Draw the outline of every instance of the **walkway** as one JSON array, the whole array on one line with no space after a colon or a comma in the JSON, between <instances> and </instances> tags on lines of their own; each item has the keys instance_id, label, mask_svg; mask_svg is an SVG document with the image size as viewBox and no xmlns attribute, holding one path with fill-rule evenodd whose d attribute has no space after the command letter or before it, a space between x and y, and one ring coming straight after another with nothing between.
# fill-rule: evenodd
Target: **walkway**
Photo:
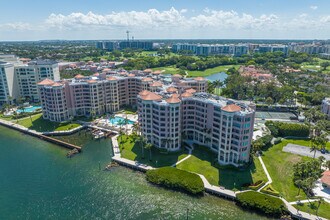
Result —
<instances>
[{"instance_id":1,"label":"walkway","mask_svg":"<svg viewBox=\"0 0 330 220\"><path fill-rule=\"evenodd\" d=\"M311 148L304 146L293 144L288 143L283 149L284 152L287 152L304 156L307 156L313 158L314 156L314 151L311 151ZM322 156L328 161L330 161L330 155L329 153L323 154L319 151L316 151L315 158Z\"/></svg>"},{"instance_id":2,"label":"walkway","mask_svg":"<svg viewBox=\"0 0 330 220\"><path fill-rule=\"evenodd\" d=\"M322 218L308 213L297 210L296 208L292 206L292 204L296 204L298 201L290 203L286 200L284 198L280 197L281 200L283 201L291 215L295 217L296 218L301 219L320 220L327 220L324 218ZM270 176L268 171L263 161L261 156L258 156L260 162L268 179L268 182L262 187L257 191L260 192L260 190L272 182L271 176ZM302 201L305 202L305 200ZM311 199L310 201L312 201Z\"/></svg>"},{"instance_id":3,"label":"walkway","mask_svg":"<svg viewBox=\"0 0 330 220\"><path fill-rule=\"evenodd\" d=\"M188 155L179 161L178 161L172 165L172 167L176 167L177 165L191 157L191 154Z\"/></svg>"},{"instance_id":4,"label":"walkway","mask_svg":"<svg viewBox=\"0 0 330 220\"><path fill-rule=\"evenodd\" d=\"M206 193L207 192L219 195L233 199L237 198L236 197L236 193L234 191L225 189L224 187L211 185L208 181L203 175L197 173L195 174L199 175L203 182Z\"/></svg>"},{"instance_id":5,"label":"walkway","mask_svg":"<svg viewBox=\"0 0 330 220\"><path fill-rule=\"evenodd\" d=\"M311 202L320 201L317 199L312 199L308 200L301 200L293 202L289 202L289 204L293 205L303 203Z\"/></svg>"},{"instance_id":6,"label":"walkway","mask_svg":"<svg viewBox=\"0 0 330 220\"><path fill-rule=\"evenodd\" d=\"M266 175L268 180L264 186L263 186L258 190L256 191L260 192L263 188L267 186L267 185L272 183L272 180L270 175L260 155L259 154L258 158L261 164Z\"/></svg>"}]
</instances>

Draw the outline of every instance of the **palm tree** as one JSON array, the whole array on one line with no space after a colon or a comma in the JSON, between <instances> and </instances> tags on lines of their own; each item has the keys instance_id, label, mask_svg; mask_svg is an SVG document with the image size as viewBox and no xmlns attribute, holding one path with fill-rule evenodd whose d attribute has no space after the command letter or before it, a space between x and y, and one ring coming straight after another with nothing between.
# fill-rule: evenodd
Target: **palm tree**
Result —
<instances>
[{"instance_id":1,"label":"palm tree","mask_svg":"<svg viewBox=\"0 0 330 220\"><path fill-rule=\"evenodd\" d=\"M144 158L144 146L147 141L145 137L143 136L139 136L137 139L137 143L140 145L142 154L142 158Z\"/></svg>"},{"instance_id":2,"label":"palm tree","mask_svg":"<svg viewBox=\"0 0 330 220\"><path fill-rule=\"evenodd\" d=\"M125 119L123 119L123 124L125 125L126 133L127 133L128 128L127 128L129 121L127 117L127 115Z\"/></svg>"},{"instance_id":3,"label":"palm tree","mask_svg":"<svg viewBox=\"0 0 330 220\"><path fill-rule=\"evenodd\" d=\"M152 149L153 145L152 144L148 142L147 144L146 142L145 148L148 149L149 149L149 161L152 161L151 157L152 159Z\"/></svg>"}]
</instances>

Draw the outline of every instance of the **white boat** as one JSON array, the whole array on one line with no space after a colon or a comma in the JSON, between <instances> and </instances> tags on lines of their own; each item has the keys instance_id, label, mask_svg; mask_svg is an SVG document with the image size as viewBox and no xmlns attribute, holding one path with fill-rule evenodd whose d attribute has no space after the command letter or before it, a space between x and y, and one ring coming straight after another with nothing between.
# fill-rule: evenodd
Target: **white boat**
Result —
<instances>
[{"instance_id":1,"label":"white boat","mask_svg":"<svg viewBox=\"0 0 330 220\"><path fill-rule=\"evenodd\" d=\"M105 137L105 133L101 131L97 132L94 134L94 139L99 139Z\"/></svg>"}]
</instances>

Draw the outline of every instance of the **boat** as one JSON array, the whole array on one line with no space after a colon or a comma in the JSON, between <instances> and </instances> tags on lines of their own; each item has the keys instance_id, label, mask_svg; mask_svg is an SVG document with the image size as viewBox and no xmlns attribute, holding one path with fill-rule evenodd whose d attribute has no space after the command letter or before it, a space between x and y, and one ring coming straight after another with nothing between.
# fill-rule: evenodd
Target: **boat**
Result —
<instances>
[{"instance_id":1,"label":"boat","mask_svg":"<svg viewBox=\"0 0 330 220\"><path fill-rule=\"evenodd\" d=\"M94 135L94 139L100 139L104 137L105 137L105 133L101 131L97 131L99 132L95 132Z\"/></svg>"}]
</instances>

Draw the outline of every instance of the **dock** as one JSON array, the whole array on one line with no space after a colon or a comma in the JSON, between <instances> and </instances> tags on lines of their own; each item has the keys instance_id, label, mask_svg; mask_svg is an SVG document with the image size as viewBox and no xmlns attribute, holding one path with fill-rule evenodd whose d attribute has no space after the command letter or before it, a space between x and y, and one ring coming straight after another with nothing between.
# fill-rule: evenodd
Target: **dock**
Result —
<instances>
[{"instance_id":1,"label":"dock","mask_svg":"<svg viewBox=\"0 0 330 220\"><path fill-rule=\"evenodd\" d=\"M22 126L9 121L7 121L0 119L0 125L1 125L8 128L21 132L48 142L51 143L64 147L71 150L76 149L80 152L82 151L81 147L76 145L65 142L51 137L47 136L42 133L38 132L34 130L31 130Z\"/></svg>"}]
</instances>

